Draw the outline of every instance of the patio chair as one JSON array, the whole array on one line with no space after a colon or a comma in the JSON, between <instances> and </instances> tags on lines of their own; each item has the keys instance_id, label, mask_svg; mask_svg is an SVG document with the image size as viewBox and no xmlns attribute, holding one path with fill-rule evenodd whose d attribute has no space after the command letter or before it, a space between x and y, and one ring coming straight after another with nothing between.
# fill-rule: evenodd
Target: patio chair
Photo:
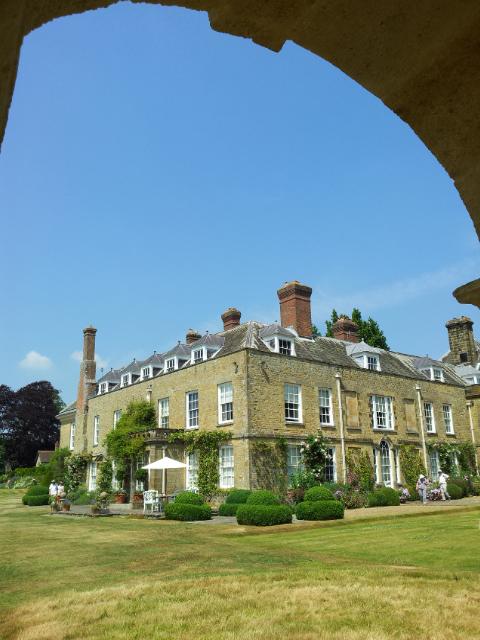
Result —
<instances>
[{"instance_id":1,"label":"patio chair","mask_svg":"<svg viewBox=\"0 0 480 640\"><path fill-rule=\"evenodd\" d=\"M158 512L160 509L159 492L156 490L148 490L143 492L144 509L144 513L150 510L152 512ZM150 507L150 509L147 508Z\"/></svg>"}]
</instances>

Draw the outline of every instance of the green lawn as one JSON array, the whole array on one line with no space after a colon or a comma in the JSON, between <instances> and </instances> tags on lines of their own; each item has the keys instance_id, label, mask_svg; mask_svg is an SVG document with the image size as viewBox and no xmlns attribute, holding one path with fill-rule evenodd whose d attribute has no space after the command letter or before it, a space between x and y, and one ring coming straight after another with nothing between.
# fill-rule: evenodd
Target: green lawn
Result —
<instances>
[{"instance_id":1,"label":"green lawn","mask_svg":"<svg viewBox=\"0 0 480 640\"><path fill-rule=\"evenodd\" d=\"M246 532L237 527L119 518L97 518L51 517L45 507L30 508L21 506L19 491L0 490L0 591L0 638L26 640L89 639L98 638L218 640L271 639L281 636L303 640L332 639L346 640L395 638L448 639L480 637L480 509L409 517L333 523L318 527Z\"/></svg>"}]
</instances>

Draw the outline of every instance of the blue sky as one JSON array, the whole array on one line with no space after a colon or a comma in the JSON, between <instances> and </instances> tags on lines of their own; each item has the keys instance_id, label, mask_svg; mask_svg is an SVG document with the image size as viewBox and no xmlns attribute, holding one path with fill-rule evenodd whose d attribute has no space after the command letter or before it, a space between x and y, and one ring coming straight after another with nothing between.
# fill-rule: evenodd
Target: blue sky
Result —
<instances>
[{"instance_id":1,"label":"blue sky","mask_svg":"<svg viewBox=\"0 0 480 640\"><path fill-rule=\"evenodd\" d=\"M457 304L450 291L477 276L480 260L472 224L450 178L413 132L378 100L330 64L288 42L278 55L242 39L211 31L206 15L181 9L126 4L55 21L30 34L24 43L16 88L0 162L0 200L2 223L3 308L0 319L0 382L16 388L37 379L50 379L68 402L75 397L83 327L91 323L98 327L97 351L103 367L117 366L171 347L191 327L203 331L221 328L220 313L229 306L238 306L245 319L278 320L277 289L285 280L298 279L313 286L313 318L322 329L332 307L349 313L354 304L379 321L393 349L437 357L448 349L444 321L463 312L479 323L478 309Z\"/></svg>"}]
</instances>

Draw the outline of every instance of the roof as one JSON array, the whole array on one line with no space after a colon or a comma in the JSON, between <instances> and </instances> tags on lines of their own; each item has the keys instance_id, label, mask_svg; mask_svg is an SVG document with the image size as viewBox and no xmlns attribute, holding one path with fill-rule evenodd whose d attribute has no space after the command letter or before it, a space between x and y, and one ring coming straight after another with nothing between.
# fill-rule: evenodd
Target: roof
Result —
<instances>
[{"instance_id":1,"label":"roof","mask_svg":"<svg viewBox=\"0 0 480 640\"><path fill-rule=\"evenodd\" d=\"M380 354L383 350L372 346L363 341L356 343L351 343L349 342L346 346L347 355L351 356L355 354L371 353Z\"/></svg>"},{"instance_id":2,"label":"roof","mask_svg":"<svg viewBox=\"0 0 480 640\"><path fill-rule=\"evenodd\" d=\"M213 334L207 333L198 340L190 344L189 347L191 349L195 349L199 348L203 346L209 347L217 349L223 346L225 339L223 335L217 334Z\"/></svg>"},{"instance_id":3,"label":"roof","mask_svg":"<svg viewBox=\"0 0 480 640\"><path fill-rule=\"evenodd\" d=\"M49 463L55 451L53 450L39 450L37 453L37 461L39 461L42 463Z\"/></svg>"},{"instance_id":4,"label":"roof","mask_svg":"<svg viewBox=\"0 0 480 640\"><path fill-rule=\"evenodd\" d=\"M190 359L191 353L191 345L187 345L179 342L178 344L169 351L164 354L164 360L172 358L176 356L181 359Z\"/></svg>"},{"instance_id":5,"label":"roof","mask_svg":"<svg viewBox=\"0 0 480 640\"><path fill-rule=\"evenodd\" d=\"M295 333L287 328L282 327L279 323L274 323L264 327L259 331L259 335L262 339L265 338L277 336L283 336L287 337L291 339L295 337Z\"/></svg>"},{"instance_id":6,"label":"roof","mask_svg":"<svg viewBox=\"0 0 480 640\"><path fill-rule=\"evenodd\" d=\"M112 369L109 371L96 381L99 382L103 382L118 383L120 380L121 373L121 369Z\"/></svg>"},{"instance_id":7,"label":"roof","mask_svg":"<svg viewBox=\"0 0 480 640\"><path fill-rule=\"evenodd\" d=\"M70 413L72 413L76 411L76 400L67 405L59 412L58 416L66 415Z\"/></svg>"}]
</instances>

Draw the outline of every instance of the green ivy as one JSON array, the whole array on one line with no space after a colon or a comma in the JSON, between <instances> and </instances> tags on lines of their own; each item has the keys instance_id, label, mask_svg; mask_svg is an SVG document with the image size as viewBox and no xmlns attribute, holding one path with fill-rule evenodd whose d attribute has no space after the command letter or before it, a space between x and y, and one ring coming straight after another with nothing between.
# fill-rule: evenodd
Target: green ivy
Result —
<instances>
[{"instance_id":1,"label":"green ivy","mask_svg":"<svg viewBox=\"0 0 480 640\"><path fill-rule=\"evenodd\" d=\"M73 454L66 459L66 465L64 477L64 482L67 495L76 491L81 484L85 482L86 478L86 471L88 463L90 462L92 458L91 454L83 453L78 454Z\"/></svg>"},{"instance_id":2,"label":"green ivy","mask_svg":"<svg viewBox=\"0 0 480 640\"><path fill-rule=\"evenodd\" d=\"M401 445L399 453L400 459L400 465L404 478L406 486L413 497L416 493L416 483L420 474L426 475L426 470L419 451L414 445Z\"/></svg>"},{"instance_id":3,"label":"green ivy","mask_svg":"<svg viewBox=\"0 0 480 640\"><path fill-rule=\"evenodd\" d=\"M302 458L306 470L312 472L315 476L317 482L323 482L325 479L325 469L329 454L328 455L328 450L331 445L322 433L321 433L316 436L308 436L305 443L302 448Z\"/></svg>"},{"instance_id":4,"label":"green ivy","mask_svg":"<svg viewBox=\"0 0 480 640\"><path fill-rule=\"evenodd\" d=\"M364 450L348 449L346 455L347 477L347 482L354 487L357 487L364 491L372 491L375 482L374 477L374 469L368 453Z\"/></svg>"},{"instance_id":5,"label":"green ivy","mask_svg":"<svg viewBox=\"0 0 480 640\"><path fill-rule=\"evenodd\" d=\"M97 487L96 492L100 494L101 493L105 492L110 495L112 491L112 485L113 475L112 462L108 458L101 463L100 462L97 481Z\"/></svg>"},{"instance_id":6,"label":"green ivy","mask_svg":"<svg viewBox=\"0 0 480 640\"><path fill-rule=\"evenodd\" d=\"M169 436L169 442L173 443L179 440L185 444L186 452L189 453L197 452L199 457L198 480L198 489L201 495L208 499L218 493L219 473L219 446L232 438L232 432L216 431L186 431L184 432L176 433Z\"/></svg>"},{"instance_id":7,"label":"green ivy","mask_svg":"<svg viewBox=\"0 0 480 640\"><path fill-rule=\"evenodd\" d=\"M285 438L279 438L273 441L259 440L253 440L251 446L257 479L257 484L259 488L272 491L282 496L285 495L288 487L287 468L287 442Z\"/></svg>"},{"instance_id":8,"label":"green ivy","mask_svg":"<svg viewBox=\"0 0 480 640\"><path fill-rule=\"evenodd\" d=\"M472 443L451 443L440 442L429 445L429 450L434 450L438 452L440 468L448 474L460 473L470 475L475 475L476 471L475 462L475 450ZM458 459L458 467L455 462L455 457Z\"/></svg>"}]
</instances>

